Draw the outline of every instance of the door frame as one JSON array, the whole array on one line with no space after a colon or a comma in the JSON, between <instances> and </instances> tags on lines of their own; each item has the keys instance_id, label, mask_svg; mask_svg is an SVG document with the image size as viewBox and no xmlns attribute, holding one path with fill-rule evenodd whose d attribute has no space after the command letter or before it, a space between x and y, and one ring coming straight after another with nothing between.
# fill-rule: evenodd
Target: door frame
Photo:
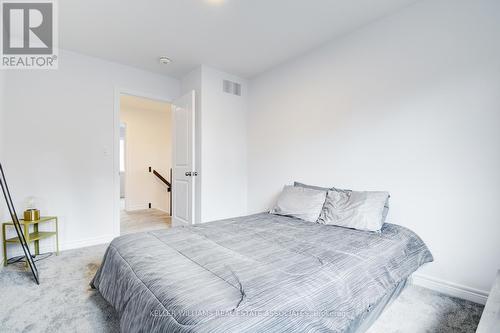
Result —
<instances>
[{"instance_id":1,"label":"door frame","mask_svg":"<svg viewBox=\"0 0 500 333\"><path fill-rule=\"evenodd\" d=\"M124 169L125 167L124 175L125 179L124 180L124 187L125 211L128 206L127 203L127 187L126 180L127 178L128 162L127 131L127 124L124 122L120 121L119 134L121 138L121 131L122 125L125 130L124 145ZM120 178L120 200L122 199L121 196L121 187L122 183ZM120 146L118 146L118 151L120 155ZM119 165L120 165L120 160L118 161ZM121 171L119 168L119 172L121 173Z\"/></svg>"},{"instance_id":2,"label":"door frame","mask_svg":"<svg viewBox=\"0 0 500 333\"><path fill-rule=\"evenodd\" d=\"M119 87L115 87L114 92L113 124L113 148L112 152L113 156L113 233L115 237L119 236L121 231L120 222L120 174L120 158L119 151L120 139L120 115L121 107L120 99L121 95L126 95L150 99L171 104L172 102L172 98L167 96L161 96L125 88Z\"/></svg>"}]
</instances>

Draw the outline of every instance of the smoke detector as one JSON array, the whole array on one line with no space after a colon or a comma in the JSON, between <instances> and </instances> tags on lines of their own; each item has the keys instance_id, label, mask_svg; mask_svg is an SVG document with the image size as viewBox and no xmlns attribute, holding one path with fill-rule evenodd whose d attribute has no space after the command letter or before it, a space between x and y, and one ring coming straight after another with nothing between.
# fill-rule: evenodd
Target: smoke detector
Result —
<instances>
[{"instance_id":1,"label":"smoke detector","mask_svg":"<svg viewBox=\"0 0 500 333\"><path fill-rule=\"evenodd\" d=\"M166 65L172 62L173 61L169 58L165 56L160 56L159 59L160 64L162 64Z\"/></svg>"}]
</instances>

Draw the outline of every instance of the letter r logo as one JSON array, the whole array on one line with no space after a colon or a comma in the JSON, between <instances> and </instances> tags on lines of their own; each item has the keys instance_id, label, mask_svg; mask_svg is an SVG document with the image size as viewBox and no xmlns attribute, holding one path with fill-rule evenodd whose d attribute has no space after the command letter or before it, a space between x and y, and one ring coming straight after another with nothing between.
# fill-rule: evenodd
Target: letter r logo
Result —
<instances>
[{"instance_id":1,"label":"letter r logo","mask_svg":"<svg viewBox=\"0 0 500 333\"><path fill-rule=\"evenodd\" d=\"M30 3L22 2L9 2L7 1L2 3L3 35L3 54L52 54L53 50L53 4L48 2L34 2Z\"/></svg>"}]
</instances>

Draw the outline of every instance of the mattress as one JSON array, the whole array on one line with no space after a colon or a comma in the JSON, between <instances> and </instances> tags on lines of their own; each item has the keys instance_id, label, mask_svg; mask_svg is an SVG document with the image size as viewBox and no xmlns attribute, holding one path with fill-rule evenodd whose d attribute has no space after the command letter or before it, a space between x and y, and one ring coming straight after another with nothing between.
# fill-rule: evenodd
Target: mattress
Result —
<instances>
[{"instance_id":1,"label":"mattress","mask_svg":"<svg viewBox=\"0 0 500 333\"><path fill-rule=\"evenodd\" d=\"M203 224L122 236L113 240L107 250L102 263L91 283L117 311L120 317L120 324L122 332L355 332L374 311L380 311L380 304L387 302L413 272L425 263L433 260L431 253L421 239L408 228L386 223L380 233L368 232L307 222L293 218L264 213Z\"/></svg>"}]
</instances>

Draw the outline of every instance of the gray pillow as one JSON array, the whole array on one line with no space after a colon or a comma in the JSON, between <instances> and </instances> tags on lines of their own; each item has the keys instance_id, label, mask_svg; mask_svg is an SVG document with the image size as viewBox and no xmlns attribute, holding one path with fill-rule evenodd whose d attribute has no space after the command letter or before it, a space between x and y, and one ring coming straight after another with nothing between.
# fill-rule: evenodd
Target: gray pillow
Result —
<instances>
[{"instance_id":1,"label":"gray pillow","mask_svg":"<svg viewBox=\"0 0 500 333\"><path fill-rule=\"evenodd\" d=\"M326 191L326 192L330 190L342 192L350 192L353 190L343 189L339 189L334 187L328 188L310 185L305 184L298 182L294 182L294 186L298 187L302 187L312 189L321 190ZM385 223L389 210L389 203L390 193L384 205L384 210L382 216L382 223Z\"/></svg>"},{"instance_id":2,"label":"gray pillow","mask_svg":"<svg viewBox=\"0 0 500 333\"><path fill-rule=\"evenodd\" d=\"M334 190L330 190L327 195L325 203L318 222L323 224L334 225L367 231L380 231L384 223L383 218L384 206L389 196L388 192L375 191L371 192L347 191L343 192Z\"/></svg>"},{"instance_id":3,"label":"gray pillow","mask_svg":"<svg viewBox=\"0 0 500 333\"><path fill-rule=\"evenodd\" d=\"M317 186L309 185L298 182L294 182L294 186L297 187L301 187L311 189L319 190L327 192L328 191L332 189L330 188L321 187Z\"/></svg>"},{"instance_id":4,"label":"gray pillow","mask_svg":"<svg viewBox=\"0 0 500 333\"><path fill-rule=\"evenodd\" d=\"M278 215L282 215L294 217L310 222L316 222L321 214L324 205L327 192L318 190L301 187L298 187L287 185L283 189L275 205L270 213Z\"/></svg>"}]
</instances>

